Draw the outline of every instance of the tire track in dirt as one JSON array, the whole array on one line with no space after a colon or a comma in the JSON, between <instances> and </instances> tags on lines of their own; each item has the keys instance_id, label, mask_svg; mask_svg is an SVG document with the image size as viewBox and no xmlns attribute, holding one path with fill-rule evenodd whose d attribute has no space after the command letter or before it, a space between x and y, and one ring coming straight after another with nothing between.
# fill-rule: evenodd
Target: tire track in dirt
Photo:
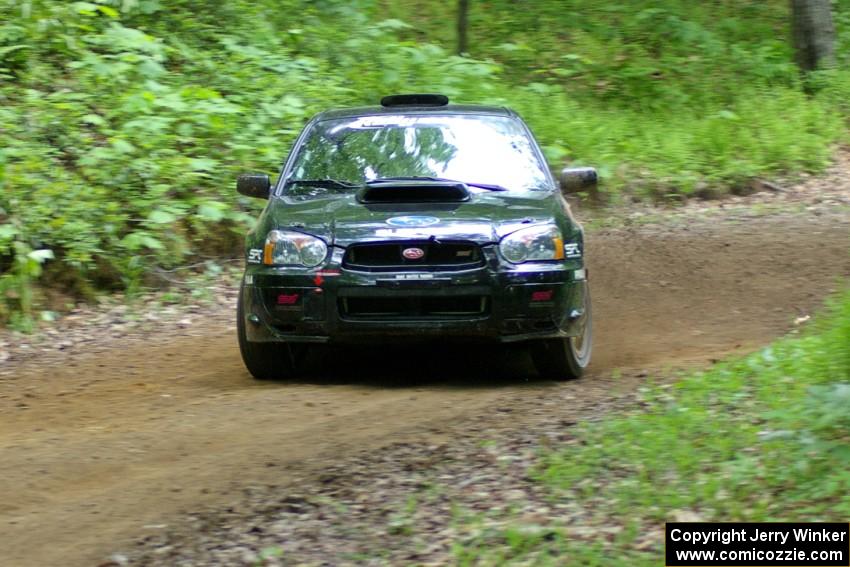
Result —
<instances>
[{"instance_id":1,"label":"tire track in dirt","mask_svg":"<svg viewBox=\"0 0 850 567\"><path fill-rule=\"evenodd\" d=\"M593 231L589 237L596 338L591 374L579 382L566 385L537 381L527 358L505 348L469 352L465 347L322 351L315 356L307 377L295 383L253 383L240 363L233 330L213 328L204 337L181 337L178 329L161 331L174 337L170 344L109 349L95 356L69 357L65 364L24 363L13 378L0 383L0 558L3 565L92 565L151 524L162 524L184 511L222 502L250 483L285 484L309 475L345 455L403 440L421 444L444 438L447 426L471 418L500 427L511 426L492 409L535 404L551 389L567 388L582 395L581 408L604 407L611 388L607 381L598 379L614 370L698 363L766 342L791 328L794 317L810 313L850 270L850 214L818 218L798 215L736 220L703 220L680 225L660 225ZM635 388L640 382L632 379L622 387ZM563 407L564 418L579 411Z\"/></svg>"}]
</instances>

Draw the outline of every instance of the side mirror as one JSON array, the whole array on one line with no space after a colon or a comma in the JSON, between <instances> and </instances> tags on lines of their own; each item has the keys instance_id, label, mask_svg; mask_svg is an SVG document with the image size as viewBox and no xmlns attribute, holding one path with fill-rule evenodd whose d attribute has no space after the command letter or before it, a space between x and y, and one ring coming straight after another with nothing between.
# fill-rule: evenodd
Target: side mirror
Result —
<instances>
[{"instance_id":1,"label":"side mirror","mask_svg":"<svg viewBox=\"0 0 850 567\"><path fill-rule=\"evenodd\" d=\"M598 181L598 177L596 169L591 167L581 167L579 168L566 168L562 170L560 179L561 191L565 194L572 194L581 191L595 188Z\"/></svg>"},{"instance_id":2,"label":"side mirror","mask_svg":"<svg viewBox=\"0 0 850 567\"><path fill-rule=\"evenodd\" d=\"M244 174L237 177L237 192L246 196L265 199L269 199L271 185L269 176L265 174Z\"/></svg>"}]
</instances>

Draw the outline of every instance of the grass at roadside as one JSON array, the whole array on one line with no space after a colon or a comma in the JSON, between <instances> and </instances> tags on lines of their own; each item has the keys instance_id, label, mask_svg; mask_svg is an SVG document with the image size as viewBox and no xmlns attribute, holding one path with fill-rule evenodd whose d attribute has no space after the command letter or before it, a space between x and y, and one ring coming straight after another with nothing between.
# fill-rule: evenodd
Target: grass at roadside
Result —
<instances>
[{"instance_id":1,"label":"grass at roadside","mask_svg":"<svg viewBox=\"0 0 850 567\"><path fill-rule=\"evenodd\" d=\"M532 525L518 518L489 531L481 516L458 520L473 526L466 531L476 535L455 544L456 561L463 566L512 562L534 565L564 564L601 565L658 565L663 538L663 523L668 520L739 521L844 521L850 512L850 291L830 303L824 315L804 332L787 337L747 357L722 363L668 386L653 385L645 390L641 410L585 426L568 445L543 454L532 476L548 490L553 502L576 501L592 513L582 527L555 518Z\"/></svg>"}]
</instances>

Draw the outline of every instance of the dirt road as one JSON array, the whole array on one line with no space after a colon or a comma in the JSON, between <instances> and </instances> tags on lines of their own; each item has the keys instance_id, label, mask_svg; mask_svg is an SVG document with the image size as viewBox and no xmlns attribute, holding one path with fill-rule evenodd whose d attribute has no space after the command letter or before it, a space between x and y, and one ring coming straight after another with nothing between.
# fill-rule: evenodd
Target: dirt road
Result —
<instances>
[{"instance_id":1,"label":"dirt road","mask_svg":"<svg viewBox=\"0 0 850 567\"><path fill-rule=\"evenodd\" d=\"M323 351L316 353L308 376L295 383L257 383L250 379L239 359L233 328L209 325L200 336L184 337L178 329L164 328L155 342L92 352L72 352L55 364L30 360L0 383L0 566L98 565L113 550L187 510L217 503L247 484L296 482L346 454L402 440L425 444L445 436L446 427L472 417L505 427L505 415L492 409L536 403L542 392L569 388L585 410L602 407L610 392L602 378L619 369L659 368L698 362L757 346L791 329L795 318L808 314L850 273L850 213L818 217L802 214L731 220L718 219L595 231L589 236L596 333L595 355L590 376L569 385L538 381L527 358L514 353L457 349L436 353L427 348L353 352ZM573 408L559 408L569 418Z\"/></svg>"}]
</instances>

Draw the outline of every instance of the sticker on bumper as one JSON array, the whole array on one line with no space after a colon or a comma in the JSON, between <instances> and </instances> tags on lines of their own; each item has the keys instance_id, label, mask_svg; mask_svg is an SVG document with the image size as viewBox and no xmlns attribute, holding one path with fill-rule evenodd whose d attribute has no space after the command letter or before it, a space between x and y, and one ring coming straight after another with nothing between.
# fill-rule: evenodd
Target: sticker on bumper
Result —
<instances>
[{"instance_id":1,"label":"sticker on bumper","mask_svg":"<svg viewBox=\"0 0 850 567\"><path fill-rule=\"evenodd\" d=\"M564 248L565 258L570 259L581 258L582 254L580 248L579 243L565 243Z\"/></svg>"},{"instance_id":2,"label":"sticker on bumper","mask_svg":"<svg viewBox=\"0 0 850 567\"><path fill-rule=\"evenodd\" d=\"M247 263L257 264L262 263L263 251L262 249L250 249L248 252Z\"/></svg>"}]
</instances>

